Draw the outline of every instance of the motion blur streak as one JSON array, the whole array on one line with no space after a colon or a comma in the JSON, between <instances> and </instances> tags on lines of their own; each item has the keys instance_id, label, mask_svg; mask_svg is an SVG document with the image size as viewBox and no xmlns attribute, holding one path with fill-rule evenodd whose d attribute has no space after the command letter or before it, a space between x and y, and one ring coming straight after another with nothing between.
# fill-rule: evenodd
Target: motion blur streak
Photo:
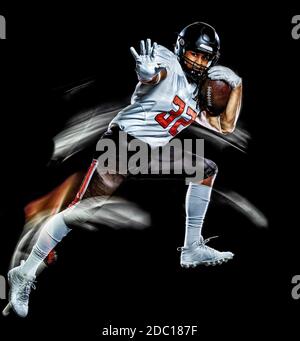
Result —
<instances>
[{"instance_id":1,"label":"motion blur streak","mask_svg":"<svg viewBox=\"0 0 300 341\"><path fill-rule=\"evenodd\" d=\"M220 197L219 200L227 202L225 203L238 211L245 216L256 226L260 228L268 228L268 221L264 214L257 208L248 200L239 194L233 191L229 190L224 190L214 189L214 192L218 193Z\"/></svg>"}]
</instances>

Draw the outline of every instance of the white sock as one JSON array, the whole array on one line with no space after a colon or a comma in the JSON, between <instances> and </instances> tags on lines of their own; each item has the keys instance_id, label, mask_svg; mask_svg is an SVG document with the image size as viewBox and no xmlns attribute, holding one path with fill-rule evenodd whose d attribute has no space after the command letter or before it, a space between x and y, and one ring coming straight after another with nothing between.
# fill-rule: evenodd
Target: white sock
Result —
<instances>
[{"instance_id":1,"label":"white sock","mask_svg":"<svg viewBox=\"0 0 300 341\"><path fill-rule=\"evenodd\" d=\"M187 191L185 204L186 208L186 227L185 236L184 247L190 247L195 241L199 241L201 237L201 233L202 227L208 206L209 204L212 187L200 184L196 184L191 182Z\"/></svg>"},{"instance_id":2,"label":"white sock","mask_svg":"<svg viewBox=\"0 0 300 341\"><path fill-rule=\"evenodd\" d=\"M63 212L59 213L49 219L44 226L43 226L37 241L32 250L29 256L25 262L22 266L21 271L28 276L35 276L37 270L39 266L42 262L47 256L50 252L71 230L66 225L63 218Z\"/></svg>"}]
</instances>

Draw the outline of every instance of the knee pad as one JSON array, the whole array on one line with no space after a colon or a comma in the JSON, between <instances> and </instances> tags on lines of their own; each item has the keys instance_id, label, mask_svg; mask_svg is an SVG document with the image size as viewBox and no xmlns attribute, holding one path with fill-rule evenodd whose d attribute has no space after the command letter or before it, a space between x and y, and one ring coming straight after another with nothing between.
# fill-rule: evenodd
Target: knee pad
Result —
<instances>
[{"instance_id":1,"label":"knee pad","mask_svg":"<svg viewBox=\"0 0 300 341\"><path fill-rule=\"evenodd\" d=\"M207 159L204 159L204 179L208 178L209 177L217 175L218 171L218 167L216 163L211 160Z\"/></svg>"}]
</instances>

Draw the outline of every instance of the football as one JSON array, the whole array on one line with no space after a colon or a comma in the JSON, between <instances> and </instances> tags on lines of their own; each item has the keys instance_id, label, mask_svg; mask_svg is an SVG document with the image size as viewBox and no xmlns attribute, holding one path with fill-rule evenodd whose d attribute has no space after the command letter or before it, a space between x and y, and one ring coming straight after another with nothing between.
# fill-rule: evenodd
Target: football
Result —
<instances>
[{"instance_id":1,"label":"football","mask_svg":"<svg viewBox=\"0 0 300 341\"><path fill-rule=\"evenodd\" d=\"M229 84L224 81L220 80L213 80L206 78L203 83L201 89L200 93L201 99L201 103L203 108L209 115L214 116L218 116L224 111L226 107L232 90Z\"/></svg>"}]
</instances>

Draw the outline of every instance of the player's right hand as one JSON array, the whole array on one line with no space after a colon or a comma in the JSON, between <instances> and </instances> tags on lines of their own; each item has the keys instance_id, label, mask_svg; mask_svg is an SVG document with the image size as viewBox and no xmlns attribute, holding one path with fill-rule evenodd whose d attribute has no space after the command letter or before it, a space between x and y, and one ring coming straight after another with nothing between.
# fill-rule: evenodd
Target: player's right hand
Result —
<instances>
[{"instance_id":1,"label":"player's right hand","mask_svg":"<svg viewBox=\"0 0 300 341\"><path fill-rule=\"evenodd\" d=\"M140 54L137 53L134 47L131 47L130 50L136 62L136 70L139 80L148 82L152 80L161 70L165 69L165 66L159 63L155 60L157 45L154 41L153 46L151 46L151 40L147 38L146 43L143 39L140 43Z\"/></svg>"}]
</instances>

